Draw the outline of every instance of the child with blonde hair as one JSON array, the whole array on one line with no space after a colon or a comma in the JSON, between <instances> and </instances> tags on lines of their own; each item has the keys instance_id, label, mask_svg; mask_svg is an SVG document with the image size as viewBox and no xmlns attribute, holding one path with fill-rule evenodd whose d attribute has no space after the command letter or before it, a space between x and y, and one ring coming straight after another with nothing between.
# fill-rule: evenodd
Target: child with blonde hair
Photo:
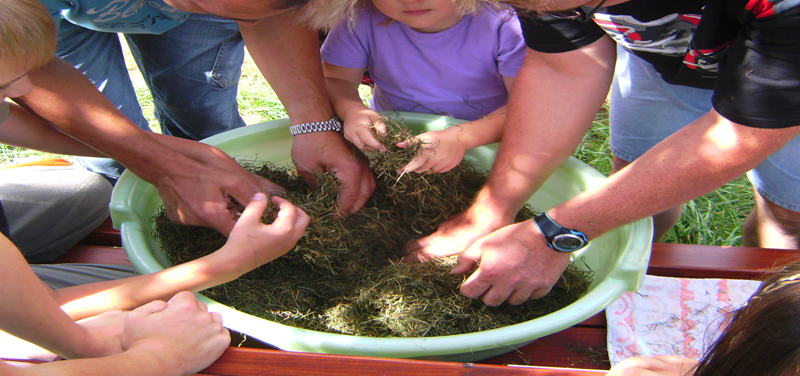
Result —
<instances>
[{"instance_id":1,"label":"child with blonde hair","mask_svg":"<svg viewBox=\"0 0 800 376\"><path fill-rule=\"evenodd\" d=\"M358 10L356 19L336 26L328 35L322 47L323 68L329 95L335 111L343 121L345 137L362 150L380 151L384 149L372 134L373 125L379 135L387 132L376 111L407 111L443 115L470 121L443 130L427 132L418 136L426 147L407 165L402 168L401 172L445 172L460 164L467 149L497 141L501 138L509 92L524 58L526 48L523 42L519 22L509 9L475 5L459 5L449 0L373 0L369 3L357 2L353 8ZM374 86L370 108L364 105L358 93L358 86L365 71L369 70Z\"/></svg>"}]
</instances>

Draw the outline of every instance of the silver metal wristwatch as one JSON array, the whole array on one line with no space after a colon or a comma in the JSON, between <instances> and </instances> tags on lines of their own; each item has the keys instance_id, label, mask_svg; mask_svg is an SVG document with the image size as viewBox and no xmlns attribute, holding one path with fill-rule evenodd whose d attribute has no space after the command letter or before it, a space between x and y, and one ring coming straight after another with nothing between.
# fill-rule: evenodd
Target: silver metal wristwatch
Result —
<instances>
[{"instance_id":1,"label":"silver metal wristwatch","mask_svg":"<svg viewBox=\"0 0 800 376\"><path fill-rule=\"evenodd\" d=\"M331 131L342 132L342 124L334 117L329 120L325 121L308 123L299 124L290 126L290 131L293 136L300 134L324 131Z\"/></svg>"}]
</instances>

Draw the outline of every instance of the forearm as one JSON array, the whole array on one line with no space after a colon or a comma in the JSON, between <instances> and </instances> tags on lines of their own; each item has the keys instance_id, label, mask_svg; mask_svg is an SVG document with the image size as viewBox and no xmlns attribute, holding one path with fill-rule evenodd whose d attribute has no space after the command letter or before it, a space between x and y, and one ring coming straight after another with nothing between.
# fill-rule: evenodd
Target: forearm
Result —
<instances>
[{"instance_id":1,"label":"forearm","mask_svg":"<svg viewBox=\"0 0 800 376\"><path fill-rule=\"evenodd\" d=\"M67 134L121 163L141 178L154 184L162 178L175 174L183 174L190 170L187 165L193 163L189 159L165 147L136 126L120 112L76 69L61 59L55 59L47 66L28 75L35 86L31 94L15 99L18 103L24 104L28 109L52 123Z\"/></svg>"},{"instance_id":2,"label":"forearm","mask_svg":"<svg viewBox=\"0 0 800 376\"><path fill-rule=\"evenodd\" d=\"M160 143L170 149L194 160L202 163L213 164L213 157L229 157L227 154L215 147L204 143L182 138L155 133L148 133L148 135L152 137Z\"/></svg>"},{"instance_id":3,"label":"forearm","mask_svg":"<svg viewBox=\"0 0 800 376\"><path fill-rule=\"evenodd\" d=\"M63 312L45 287L29 267L19 251L7 238L0 236L0 275L2 279L0 286L0 328L8 333L36 344L59 355L70 358L84 354L94 353L95 344L86 330Z\"/></svg>"},{"instance_id":4,"label":"forearm","mask_svg":"<svg viewBox=\"0 0 800 376\"><path fill-rule=\"evenodd\" d=\"M3 144L32 149L57 154L99 157L105 157L105 155L65 134L44 120L32 114L21 107L10 104L10 116L0 124L0 140Z\"/></svg>"},{"instance_id":5,"label":"forearm","mask_svg":"<svg viewBox=\"0 0 800 376\"><path fill-rule=\"evenodd\" d=\"M525 63L514 82L509 102L507 115L500 146L494 166L486 185L480 192L473 207L480 207L509 222L513 220L516 213L549 176L572 154L591 124L597 112L604 101L612 79L615 57L614 43L609 37L604 37L591 45L580 50L557 54L540 54L528 49ZM559 88L557 94L552 88Z\"/></svg>"},{"instance_id":6,"label":"forearm","mask_svg":"<svg viewBox=\"0 0 800 376\"><path fill-rule=\"evenodd\" d=\"M501 141L502 135L507 113L507 106L502 106L484 117L470 122L453 125L448 128L448 130L455 132L455 139L464 146L465 149L469 149L484 145Z\"/></svg>"},{"instance_id":7,"label":"forearm","mask_svg":"<svg viewBox=\"0 0 800 376\"><path fill-rule=\"evenodd\" d=\"M285 107L293 124L324 121L329 119L334 115L327 94L323 77L319 46L318 33L295 21L302 11L288 11L268 18L255 25L240 25L240 30L249 52L262 73Z\"/></svg>"},{"instance_id":8,"label":"forearm","mask_svg":"<svg viewBox=\"0 0 800 376\"><path fill-rule=\"evenodd\" d=\"M334 110L344 123L347 124L352 115L364 110L369 109L363 102L358 91L358 85L338 78L326 78L325 81L328 93Z\"/></svg>"},{"instance_id":9,"label":"forearm","mask_svg":"<svg viewBox=\"0 0 800 376\"><path fill-rule=\"evenodd\" d=\"M752 128L730 122L712 111L661 142L624 169L610 177L602 186L584 193L549 211L550 216L561 225L582 231L591 239L622 225L647 217L710 192L755 167L800 132L800 127L777 129Z\"/></svg>"},{"instance_id":10,"label":"forearm","mask_svg":"<svg viewBox=\"0 0 800 376\"><path fill-rule=\"evenodd\" d=\"M43 363L24 367L17 367L6 364L0 364L0 374L11 376L56 376L61 375L102 376L113 375L117 376L162 375L166 376L184 374L177 370L169 369L160 363L155 355L146 350L135 349L111 356L95 358L81 359Z\"/></svg>"},{"instance_id":11,"label":"forearm","mask_svg":"<svg viewBox=\"0 0 800 376\"><path fill-rule=\"evenodd\" d=\"M177 293L183 291L196 292L234 280L260 264L257 259L245 260L231 257L222 249L207 256L157 272L124 279L77 286L56 290L56 299L62 309L74 319L78 320L111 310L129 310L153 300L168 300Z\"/></svg>"}]
</instances>

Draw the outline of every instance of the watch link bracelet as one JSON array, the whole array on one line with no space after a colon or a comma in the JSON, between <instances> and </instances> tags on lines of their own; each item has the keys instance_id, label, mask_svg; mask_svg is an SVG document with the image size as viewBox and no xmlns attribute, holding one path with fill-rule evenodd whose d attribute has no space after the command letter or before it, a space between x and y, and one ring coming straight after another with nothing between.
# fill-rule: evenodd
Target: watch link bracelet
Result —
<instances>
[{"instance_id":1,"label":"watch link bracelet","mask_svg":"<svg viewBox=\"0 0 800 376\"><path fill-rule=\"evenodd\" d=\"M573 252L584 248L588 243L588 239L586 235L579 231L564 228L552 220L546 212L534 217L534 222L543 234L549 247L557 251L564 252Z\"/></svg>"},{"instance_id":2,"label":"watch link bracelet","mask_svg":"<svg viewBox=\"0 0 800 376\"><path fill-rule=\"evenodd\" d=\"M324 131L331 131L342 132L342 124L334 117L329 120L318 122L306 123L295 125L290 126L290 130L292 137L300 134Z\"/></svg>"}]
</instances>

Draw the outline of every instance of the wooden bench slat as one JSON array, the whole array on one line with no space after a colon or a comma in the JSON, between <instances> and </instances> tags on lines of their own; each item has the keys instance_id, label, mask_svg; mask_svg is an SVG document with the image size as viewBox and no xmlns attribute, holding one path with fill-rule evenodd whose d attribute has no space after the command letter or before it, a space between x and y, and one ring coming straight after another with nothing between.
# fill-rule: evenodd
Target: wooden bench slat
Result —
<instances>
[{"instance_id":1,"label":"wooden bench slat","mask_svg":"<svg viewBox=\"0 0 800 376\"><path fill-rule=\"evenodd\" d=\"M755 279L759 279L774 269L800 259L800 251L796 250L738 247L729 247L660 243L653 243L653 248L647 274L672 277L698 278Z\"/></svg>"},{"instance_id":2,"label":"wooden bench slat","mask_svg":"<svg viewBox=\"0 0 800 376\"><path fill-rule=\"evenodd\" d=\"M113 223L110 215L106 220L99 225L94 231L81 240L78 244L84 245L103 246L120 247L122 246L120 232L113 228Z\"/></svg>"},{"instance_id":3,"label":"wooden bench slat","mask_svg":"<svg viewBox=\"0 0 800 376\"><path fill-rule=\"evenodd\" d=\"M220 359L201 373L205 375L234 376L277 375L312 376L321 375L339 375L434 376L465 375L542 376L584 376L604 374L604 371L577 369L555 369L543 367L514 367L494 365L418 360L379 358L307 353L299 353L274 350L253 349L230 347Z\"/></svg>"},{"instance_id":4,"label":"wooden bench slat","mask_svg":"<svg viewBox=\"0 0 800 376\"><path fill-rule=\"evenodd\" d=\"M54 261L55 264L62 263L75 263L98 264L132 265L123 248L106 246L100 246L80 245L74 247L64 255Z\"/></svg>"}]
</instances>

